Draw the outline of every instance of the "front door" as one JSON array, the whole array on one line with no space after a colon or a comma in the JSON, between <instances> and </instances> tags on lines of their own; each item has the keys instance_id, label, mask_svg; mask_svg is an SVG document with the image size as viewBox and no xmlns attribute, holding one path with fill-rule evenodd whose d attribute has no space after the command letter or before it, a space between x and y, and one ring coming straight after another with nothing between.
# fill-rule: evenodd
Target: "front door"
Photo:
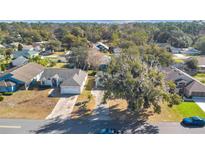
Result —
<instances>
[{"instance_id":1,"label":"front door","mask_svg":"<svg viewBox=\"0 0 205 154\"><path fill-rule=\"evenodd\" d=\"M52 85L53 87L57 87L58 86L57 81L57 79L53 78L52 81Z\"/></svg>"}]
</instances>

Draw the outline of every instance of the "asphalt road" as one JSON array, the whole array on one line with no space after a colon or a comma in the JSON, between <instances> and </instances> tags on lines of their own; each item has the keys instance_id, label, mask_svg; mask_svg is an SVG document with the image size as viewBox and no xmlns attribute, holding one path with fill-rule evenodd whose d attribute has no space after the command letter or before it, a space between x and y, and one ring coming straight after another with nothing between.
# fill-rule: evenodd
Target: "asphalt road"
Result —
<instances>
[{"instance_id":1,"label":"asphalt road","mask_svg":"<svg viewBox=\"0 0 205 154\"><path fill-rule=\"evenodd\" d=\"M159 134L157 133L164 134L205 134L205 127L203 128L189 128L181 126L179 123L173 122L165 122L153 124L149 124L145 122L141 121L135 122L122 121L102 120L76 119L78 120L28 120L16 119L0 119L0 134L25 134L30 133L35 134L43 134L47 133L58 134L93 134L99 130L103 128L114 128L119 130L123 130L126 134Z\"/></svg>"}]
</instances>

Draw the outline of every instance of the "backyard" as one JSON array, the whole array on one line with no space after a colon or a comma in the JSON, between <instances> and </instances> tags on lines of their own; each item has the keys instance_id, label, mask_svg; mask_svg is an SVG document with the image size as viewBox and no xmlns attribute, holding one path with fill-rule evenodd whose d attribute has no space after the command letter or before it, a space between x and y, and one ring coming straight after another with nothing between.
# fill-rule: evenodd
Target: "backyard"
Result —
<instances>
[{"instance_id":1,"label":"backyard","mask_svg":"<svg viewBox=\"0 0 205 154\"><path fill-rule=\"evenodd\" d=\"M35 89L37 90L20 90L16 92L12 95L10 96L4 96L4 100L0 102L0 118L12 118L31 119L45 119L50 112L52 111L58 100L58 98L56 98L48 97L48 92L49 94L50 89L43 90L39 90Z\"/></svg>"}]
</instances>

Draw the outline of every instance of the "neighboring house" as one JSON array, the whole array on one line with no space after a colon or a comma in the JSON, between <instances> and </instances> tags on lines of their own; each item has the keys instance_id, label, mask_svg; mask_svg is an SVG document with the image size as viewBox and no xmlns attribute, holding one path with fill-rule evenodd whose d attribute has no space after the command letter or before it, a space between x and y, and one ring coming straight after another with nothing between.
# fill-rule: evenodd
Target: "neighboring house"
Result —
<instances>
[{"instance_id":1,"label":"neighboring house","mask_svg":"<svg viewBox=\"0 0 205 154\"><path fill-rule=\"evenodd\" d=\"M41 65L34 63L28 63L24 65L23 66L12 69L7 72L0 74L0 82L6 86L1 86L1 88L0 90L4 90L6 89L9 91L7 92L12 92L16 90L20 87L24 86L25 89L28 89L34 82L39 81L40 77L44 70L44 67ZM7 87L4 83L5 82L7 83L11 82L16 84L11 86L16 86L13 88L5 88Z\"/></svg>"},{"instance_id":2,"label":"neighboring house","mask_svg":"<svg viewBox=\"0 0 205 154\"><path fill-rule=\"evenodd\" d=\"M99 59L99 70L103 70L107 68L111 60L111 57L106 55L105 55L100 58Z\"/></svg>"},{"instance_id":3,"label":"neighboring house","mask_svg":"<svg viewBox=\"0 0 205 154\"><path fill-rule=\"evenodd\" d=\"M32 58L39 55L39 52L30 50L23 50L21 51L14 51L11 56L11 57L15 59L22 56L28 58Z\"/></svg>"},{"instance_id":4,"label":"neighboring house","mask_svg":"<svg viewBox=\"0 0 205 154\"><path fill-rule=\"evenodd\" d=\"M200 54L202 52L194 48L190 47L185 49L180 53L187 54Z\"/></svg>"},{"instance_id":5,"label":"neighboring house","mask_svg":"<svg viewBox=\"0 0 205 154\"><path fill-rule=\"evenodd\" d=\"M205 56L199 56L201 57L197 57L198 65L198 72L203 73L205 73Z\"/></svg>"},{"instance_id":6,"label":"neighboring house","mask_svg":"<svg viewBox=\"0 0 205 154\"><path fill-rule=\"evenodd\" d=\"M39 55L46 56L51 55L55 52L51 50L46 50L44 51L39 53Z\"/></svg>"},{"instance_id":7,"label":"neighboring house","mask_svg":"<svg viewBox=\"0 0 205 154\"><path fill-rule=\"evenodd\" d=\"M176 85L177 90L180 94L185 96L188 97L205 97L205 85L199 81L188 74L176 68L163 68L162 70L165 74L166 75L165 80L168 81L173 81Z\"/></svg>"},{"instance_id":8,"label":"neighboring house","mask_svg":"<svg viewBox=\"0 0 205 154\"><path fill-rule=\"evenodd\" d=\"M171 53L176 54L180 54L183 50L183 48L179 48L171 47L169 48L171 52Z\"/></svg>"},{"instance_id":9,"label":"neighboring house","mask_svg":"<svg viewBox=\"0 0 205 154\"><path fill-rule=\"evenodd\" d=\"M62 69L54 68L47 68L49 69L45 69L40 79L40 82L41 86L58 87L60 87L60 93L63 94L80 94L82 91L84 87L85 83L87 79L87 73L79 69L72 69L60 68Z\"/></svg>"},{"instance_id":10,"label":"neighboring house","mask_svg":"<svg viewBox=\"0 0 205 154\"><path fill-rule=\"evenodd\" d=\"M15 82L3 80L4 81L0 81L0 92L12 92L17 90L17 86Z\"/></svg>"},{"instance_id":11,"label":"neighboring house","mask_svg":"<svg viewBox=\"0 0 205 154\"><path fill-rule=\"evenodd\" d=\"M0 48L5 48L5 46L1 44L0 43Z\"/></svg>"},{"instance_id":12,"label":"neighboring house","mask_svg":"<svg viewBox=\"0 0 205 154\"><path fill-rule=\"evenodd\" d=\"M100 50L101 51L108 51L109 49L109 47L101 42L97 42L99 43L95 44L96 49Z\"/></svg>"},{"instance_id":13,"label":"neighboring house","mask_svg":"<svg viewBox=\"0 0 205 154\"><path fill-rule=\"evenodd\" d=\"M26 58L22 56L19 57L13 60L12 61L11 63L13 64L11 65L16 67L17 66L21 66L27 63L28 63L29 60Z\"/></svg>"},{"instance_id":14,"label":"neighboring house","mask_svg":"<svg viewBox=\"0 0 205 154\"><path fill-rule=\"evenodd\" d=\"M192 47L186 48L180 48L170 47L170 51L174 54L191 54L189 55L199 54L202 52Z\"/></svg>"},{"instance_id":15,"label":"neighboring house","mask_svg":"<svg viewBox=\"0 0 205 154\"><path fill-rule=\"evenodd\" d=\"M95 49L90 49L88 53L88 62L91 67L95 69L102 69L107 67L111 60L111 57L106 55L103 53Z\"/></svg>"},{"instance_id":16,"label":"neighboring house","mask_svg":"<svg viewBox=\"0 0 205 154\"><path fill-rule=\"evenodd\" d=\"M21 45L23 46L22 51L33 51L34 49L35 48L31 45Z\"/></svg>"}]
</instances>

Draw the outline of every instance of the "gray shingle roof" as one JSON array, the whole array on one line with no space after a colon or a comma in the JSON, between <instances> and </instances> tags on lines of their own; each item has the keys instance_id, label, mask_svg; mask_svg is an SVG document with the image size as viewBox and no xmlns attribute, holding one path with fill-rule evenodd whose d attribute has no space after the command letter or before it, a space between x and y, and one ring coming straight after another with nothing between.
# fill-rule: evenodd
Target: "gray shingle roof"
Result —
<instances>
[{"instance_id":1,"label":"gray shingle roof","mask_svg":"<svg viewBox=\"0 0 205 154\"><path fill-rule=\"evenodd\" d=\"M57 74L62 80L62 84L60 85L65 86L81 86L83 84L83 80L84 81L86 76L87 76L86 72L83 71L79 69L74 69L58 68L47 68L49 69L45 69L42 75L40 80L44 79L48 80L48 79L56 76Z\"/></svg>"},{"instance_id":2,"label":"gray shingle roof","mask_svg":"<svg viewBox=\"0 0 205 154\"><path fill-rule=\"evenodd\" d=\"M43 72L44 68L42 65L35 63L31 62L31 63L26 64L18 68L11 72L9 72L13 75L12 77L21 81L25 82L29 82L35 77L42 72Z\"/></svg>"},{"instance_id":3,"label":"gray shingle roof","mask_svg":"<svg viewBox=\"0 0 205 154\"><path fill-rule=\"evenodd\" d=\"M205 85L203 85L203 84L193 80L193 81L188 84L185 88L185 89L190 90L196 92L205 92Z\"/></svg>"},{"instance_id":4,"label":"gray shingle roof","mask_svg":"<svg viewBox=\"0 0 205 154\"><path fill-rule=\"evenodd\" d=\"M28 59L22 56L21 56L13 60L12 61L12 65L15 66L20 66L28 62Z\"/></svg>"}]
</instances>

